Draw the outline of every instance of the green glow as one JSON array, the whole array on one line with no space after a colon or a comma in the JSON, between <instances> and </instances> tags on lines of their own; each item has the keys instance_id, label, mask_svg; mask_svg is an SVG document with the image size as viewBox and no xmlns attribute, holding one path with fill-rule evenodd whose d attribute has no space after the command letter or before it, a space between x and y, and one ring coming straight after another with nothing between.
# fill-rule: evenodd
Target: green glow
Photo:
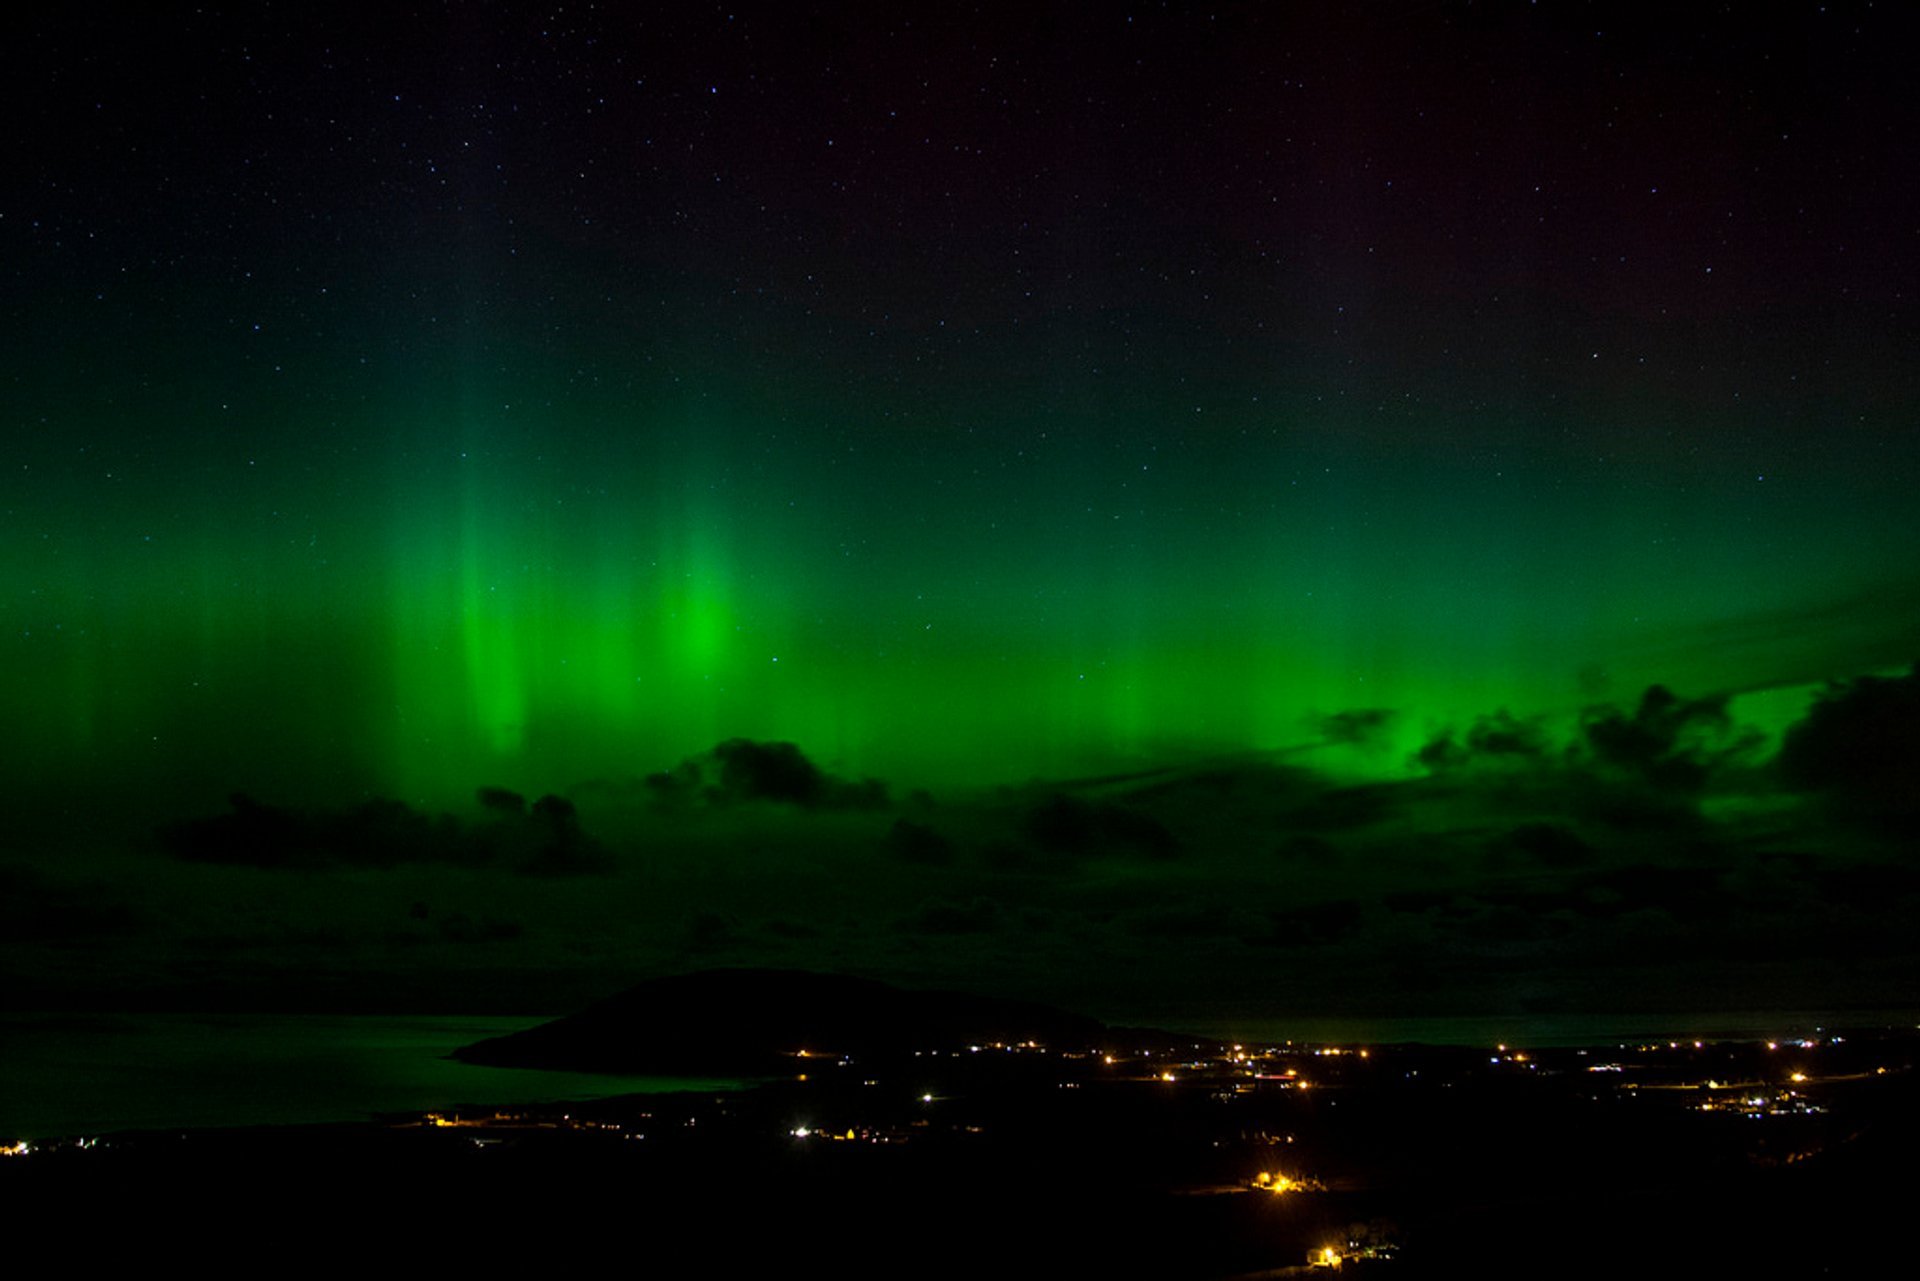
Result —
<instances>
[{"instance_id":1,"label":"green glow","mask_svg":"<svg viewBox=\"0 0 1920 1281\"><path fill-rule=\"evenodd\" d=\"M500 568L487 553L483 503L470 491L462 503L459 561L459 626L468 690L470 723L485 744L498 754L511 755L523 746L527 709L517 642L522 616L529 611L512 580L499 581Z\"/></svg>"},{"instance_id":2,"label":"green glow","mask_svg":"<svg viewBox=\"0 0 1920 1281\"><path fill-rule=\"evenodd\" d=\"M810 444L829 429L772 431L767 409L582 411L517 425L475 412L456 429L399 402L361 427L358 455L330 474L221 458L210 482L254 497L214 507L157 485L88 520L57 500L86 479L54 477L36 516L56 553L7 561L17 617L15 719L39 746L23 773L58 780L103 760L150 773L155 785L297 793L350 786L442 801L487 780L532 789L648 773L731 736L791 739L837 771L936 785L1123 768L1194 754L1302 750L1349 773L1397 774L1431 733L1494 709L1569 717L1590 701L1630 699L1655 680L1695 694L1812 679L1904 662L1903 610L1884 606L1898 519L1873 504L1838 528L1816 507L1761 526L1738 487L1679 505L1647 490L1598 482L1543 503L1522 477L1500 486L1430 458L1359 459L1283 432L1256 446L1217 440L1141 469L1130 453L1105 472L1081 448L1006 471L1001 444L928 462L913 446L842 456ZM1317 749L1319 717L1361 707L1397 713L1368 745ZM1145 412L1113 428L1128 442L1162 437ZM1625 532L1652 528L1684 541L1685 555ZM1774 730L1795 712L1751 703Z\"/></svg>"}]
</instances>

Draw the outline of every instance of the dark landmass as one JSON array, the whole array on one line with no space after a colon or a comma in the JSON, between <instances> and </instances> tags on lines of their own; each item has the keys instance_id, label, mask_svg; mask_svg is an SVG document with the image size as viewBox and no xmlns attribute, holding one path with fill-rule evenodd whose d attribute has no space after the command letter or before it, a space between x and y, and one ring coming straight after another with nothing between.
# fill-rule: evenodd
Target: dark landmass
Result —
<instances>
[{"instance_id":1,"label":"dark landmass","mask_svg":"<svg viewBox=\"0 0 1920 1281\"><path fill-rule=\"evenodd\" d=\"M797 1057L883 1059L981 1044L1038 1044L1059 1050L1166 1049L1194 1040L1145 1029L1110 1028L1093 1019L1036 1003L945 992L908 991L868 979L791 970L716 969L646 981L575 1014L524 1031L463 1046L453 1056L464 1061L493 1066L626 1074L699 1074L756 1076L788 1071Z\"/></svg>"},{"instance_id":2,"label":"dark landmass","mask_svg":"<svg viewBox=\"0 0 1920 1281\"><path fill-rule=\"evenodd\" d=\"M751 1089L394 1116L348 1125L122 1134L36 1144L0 1160L0 1201L11 1214L10 1259L148 1260L159 1250L265 1262L312 1250L451 1268L550 1270L590 1256L670 1275L1240 1278L1340 1272L1390 1276L1869 1275L1899 1234L1915 1183L1909 1155L1920 1136L1920 1035L1910 1028L1829 1029L1771 1041L1656 1041L1575 1048L1178 1044L1088 1048L1098 1024L1071 1015L794 975L698 975L607 1002L584 1028L632 1009L686 1033L722 1018L669 1025L673 993L723 989L824 999L809 1010L768 1008L775 1031L740 1026L726 1043L758 1052L798 1032L844 1032ZM861 1009L908 1011L886 1034L819 1020ZM924 1043L938 1030L984 1036L989 1023L1020 1038ZM1042 1042L1036 1017L1073 1040Z\"/></svg>"}]
</instances>

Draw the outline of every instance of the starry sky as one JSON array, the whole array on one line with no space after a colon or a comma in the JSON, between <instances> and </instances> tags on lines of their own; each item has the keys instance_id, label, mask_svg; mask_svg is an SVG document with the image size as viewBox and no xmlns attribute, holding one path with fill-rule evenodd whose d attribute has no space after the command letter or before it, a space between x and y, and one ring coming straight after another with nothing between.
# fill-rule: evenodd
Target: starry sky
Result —
<instances>
[{"instance_id":1,"label":"starry sky","mask_svg":"<svg viewBox=\"0 0 1920 1281\"><path fill-rule=\"evenodd\" d=\"M1243 1006L1329 991L1375 1009L1581 1003L1620 958L1696 1002L1841 1000L1864 967L1868 1000L1913 990L1911 820L1886 780L1915 755L1911 663L1920 653L1915 112L1899 5L1813 4L1666 18L1595 4L841 6L406 3L385 6L101 5L4 18L0 86L10 127L0 193L0 623L12 962L48 1004L136 988L147 999L349 1004L361 999L552 1008L625 976L704 961L781 960L1123 1005L1100 975L1166 993L1309 954L1353 983L1227 984ZM1783 960L1769 950L1803 909L1817 919Z\"/></svg>"}]
</instances>

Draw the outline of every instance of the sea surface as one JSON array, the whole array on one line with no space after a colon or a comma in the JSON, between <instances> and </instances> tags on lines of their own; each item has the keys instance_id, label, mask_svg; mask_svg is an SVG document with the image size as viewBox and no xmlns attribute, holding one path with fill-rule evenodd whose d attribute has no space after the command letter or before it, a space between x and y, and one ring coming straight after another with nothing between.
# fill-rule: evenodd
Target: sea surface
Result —
<instances>
[{"instance_id":1,"label":"sea surface","mask_svg":"<svg viewBox=\"0 0 1920 1281\"><path fill-rule=\"evenodd\" d=\"M0 1141L100 1134L132 1129L172 1129L365 1120L376 1113L424 1111L467 1104L503 1104L599 1098L628 1093L739 1088L739 1081L623 1076L481 1067L446 1058L457 1046L533 1026L545 1019L472 1016L287 1016L144 1014L2 1014L0 1018Z\"/></svg>"},{"instance_id":2,"label":"sea surface","mask_svg":"<svg viewBox=\"0 0 1920 1281\"><path fill-rule=\"evenodd\" d=\"M1532 1048L1589 1047L1673 1040L1781 1040L1820 1035L1839 1029L1915 1027L1917 1011L1876 1009L1844 1012L1828 1011L1603 1014L1591 1013L1378 1018L1340 1017L1273 1019L1251 1018L1170 1019L1160 1025L1218 1040L1248 1044L1373 1045L1402 1044L1459 1047L1507 1045Z\"/></svg>"}]
</instances>

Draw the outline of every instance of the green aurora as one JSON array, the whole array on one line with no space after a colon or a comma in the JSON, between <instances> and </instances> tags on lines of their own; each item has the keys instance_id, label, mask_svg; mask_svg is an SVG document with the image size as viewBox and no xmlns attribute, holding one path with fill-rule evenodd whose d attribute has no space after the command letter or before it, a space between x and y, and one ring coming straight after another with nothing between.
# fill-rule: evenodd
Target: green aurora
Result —
<instances>
[{"instance_id":1,"label":"green aurora","mask_svg":"<svg viewBox=\"0 0 1920 1281\"><path fill-rule=\"evenodd\" d=\"M47 16L13 42L21 183L0 216L10 287L0 407L11 443L0 507L10 772L34 791L115 786L201 805L232 787L317 802L379 792L439 803L489 781L535 790L654 770L730 736L790 740L839 771L935 785L1066 774L1315 742L1317 718L1359 707L1396 711L1395 743L1348 767L1392 774L1437 728L1494 710L1565 716L1661 682L1692 696L1775 689L1904 665L1920 648L1910 291L1903 288L1904 65L1823 18L1773 30L1705 22L1697 67L1659 22L1595 34L1565 14L1430 12L1391 25L1263 10L997 24L994 39L943 18L897 32L792 15L589 17L537 28L511 8L484 16L396 12L374 33L353 16ZM1749 710L1777 730L1805 700L1792 694ZM1845 72L1802 76L1784 50Z\"/></svg>"},{"instance_id":2,"label":"green aurora","mask_svg":"<svg viewBox=\"0 0 1920 1281\"><path fill-rule=\"evenodd\" d=\"M1647 461L1569 468L1565 457L1461 464L1301 409L1245 407L1218 430L1139 411L1122 423L982 416L990 448L860 433L858 445L822 450L823 427L767 405L425 412L393 406L333 432L335 467L299 466L278 433L258 426L196 459L150 445L74 451L44 441L13 504L9 587L20 772L42 787L103 766L216 796L233 787L316 802L371 791L445 804L485 780L534 790L658 768L726 737L793 740L836 769L934 785L1092 772L1205 755L1312 745L1320 717L1359 707L1398 711L1396 740L1351 767L1391 774L1435 730L1496 708L1560 716L1660 681L1696 695L1774 688L1896 664L1914 645L1911 587L1900 577L1913 519L1892 496L1837 518L1817 502L1819 462L1783 476L1680 477ZM1748 716L1773 729L1799 712L1805 696L1752 702Z\"/></svg>"},{"instance_id":3,"label":"green aurora","mask_svg":"<svg viewBox=\"0 0 1920 1281\"><path fill-rule=\"evenodd\" d=\"M1907 1006L1920 978L1911 776L1919 748L1920 530L1912 17L1883 5L1671 13L1500 2L1479 5L931 8L442 5L29 8L0 35L0 97L14 145L0 185L0 604L0 969L23 1008L561 1010L646 975L714 964L782 964L1036 997L1139 1020L1211 1001L1222 1013Z\"/></svg>"}]
</instances>

